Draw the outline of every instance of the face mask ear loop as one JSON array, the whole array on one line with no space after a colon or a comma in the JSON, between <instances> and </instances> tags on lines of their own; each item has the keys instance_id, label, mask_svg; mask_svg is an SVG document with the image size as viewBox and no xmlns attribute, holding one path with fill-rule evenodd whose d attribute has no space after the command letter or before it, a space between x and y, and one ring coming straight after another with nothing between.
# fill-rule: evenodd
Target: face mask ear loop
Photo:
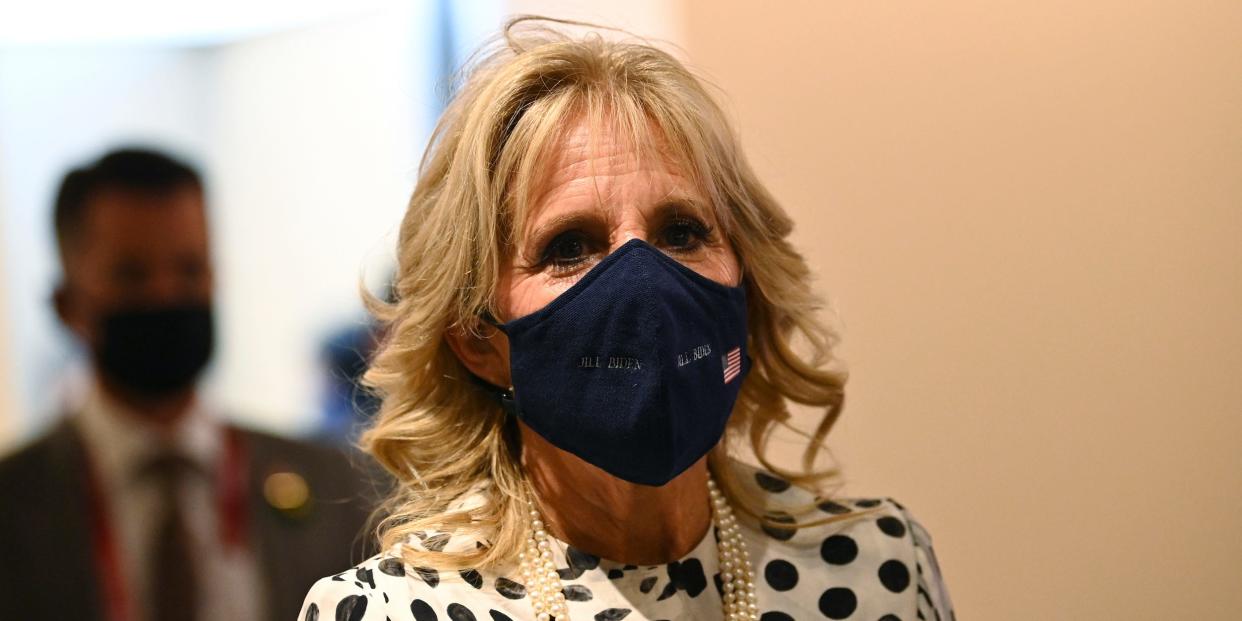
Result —
<instances>
[{"instance_id":1,"label":"face mask ear loop","mask_svg":"<svg viewBox=\"0 0 1242 621\"><path fill-rule=\"evenodd\" d=\"M502 408L511 418L520 418L512 385L507 389L502 390L497 393L497 397Z\"/></svg>"},{"instance_id":2,"label":"face mask ear loop","mask_svg":"<svg viewBox=\"0 0 1242 621\"><path fill-rule=\"evenodd\" d=\"M499 387L476 375L469 373L468 376L477 387L487 393L497 401L505 411L508 414L516 415L517 411L516 403L512 386L505 388Z\"/></svg>"},{"instance_id":3,"label":"face mask ear loop","mask_svg":"<svg viewBox=\"0 0 1242 621\"><path fill-rule=\"evenodd\" d=\"M503 420L503 433L506 445L514 458L520 461L522 452L522 446L521 433L518 423L518 418L515 414L515 410L505 406L502 398L502 407L506 414ZM511 402L512 389L508 391Z\"/></svg>"},{"instance_id":4,"label":"face mask ear loop","mask_svg":"<svg viewBox=\"0 0 1242 621\"><path fill-rule=\"evenodd\" d=\"M503 388L471 374L476 383L494 397L510 419L518 418L518 411L513 386ZM504 332L503 326L488 310L483 310L479 315L480 320Z\"/></svg>"},{"instance_id":5,"label":"face mask ear loop","mask_svg":"<svg viewBox=\"0 0 1242 621\"><path fill-rule=\"evenodd\" d=\"M487 310L483 310L479 315L479 319L503 332L503 327L502 323L495 319L493 315Z\"/></svg>"}]
</instances>

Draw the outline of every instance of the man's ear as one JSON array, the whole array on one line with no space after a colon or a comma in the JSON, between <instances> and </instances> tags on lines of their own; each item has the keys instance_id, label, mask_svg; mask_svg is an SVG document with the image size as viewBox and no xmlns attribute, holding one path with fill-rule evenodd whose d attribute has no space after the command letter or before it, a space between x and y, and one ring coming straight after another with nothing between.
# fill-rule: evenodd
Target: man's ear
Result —
<instances>
[{"instance_id":1,"label":"man's ear","mask_svg":"<svg viewBox=\"0 0 1242 621\"><path fill-rule=\"evenodd\" d=\"M61 281L56 286L52 295L52 303L57 316L64 327L80 339L89 343L91 338L90 329L82 318L81 311L78 307L79 303L65 282Z\"/></svg>"},{"instance_id":2,"label":"man's ear","mask_svg":"<svg viewBox=\"0 0 1242 621\"><path fill-rule=\"evenodd\" d=\"M501 388L511 387L509 360L509 343L506 335L494 326L480 321L471 326L456 326L449 329L445 335L445 339L452 351L467 369L481 379Z\"/></svg>"}]
</instances>

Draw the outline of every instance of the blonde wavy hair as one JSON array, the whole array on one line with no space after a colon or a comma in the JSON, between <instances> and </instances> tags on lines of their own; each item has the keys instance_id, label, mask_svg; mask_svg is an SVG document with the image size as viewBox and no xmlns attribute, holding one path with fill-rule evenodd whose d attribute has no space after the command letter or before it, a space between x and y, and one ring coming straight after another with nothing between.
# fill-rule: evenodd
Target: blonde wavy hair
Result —
<instances>
[{"instance_id":1,"label":"blonde wavy hair","mask_svg":"<svg viewBox=\"0 0 1242 621\"><path fill-rule=\"evenodd\" d=\"M823 442L842 409L845 375L832 356L836 335L817 317L823 303L811 291L808 265L788 241L793 222L755 177L723 112L699 79L671 55L632 37L606 38L596 30L576 35L569 29L592 25L524 16L511 21L497 40L474 58L434 131L399 233L394 303L367 300L388 331L364 379L383 399L375 424L362 437L361 443L398 481L376 530L383 550L439 531L467 535L488 545L437 551L400 545L402 557L412 565L445 568L489 567L514 561L528 529L527 486L517 442L495 397L479 385L446 344L445 334L452 330L477 331L481 315L501 316L494 304L502 253L509 251L544 161L567 129L584 119L597 131L604 127L687 169L716 209L718 222L743 266L749 317L748 349L753 360L722 442L709 455L709 464L725 495L745 514L764 520L766 509L727 464L747 444L765 468L817 492L838 473L832 467L816 467ZM789 402L817 407L823 414L814 429L802 432L807 441L801 471L789 471L769 462L766 449L774 428L789 425Z\"/></svg>"}]
</instances>

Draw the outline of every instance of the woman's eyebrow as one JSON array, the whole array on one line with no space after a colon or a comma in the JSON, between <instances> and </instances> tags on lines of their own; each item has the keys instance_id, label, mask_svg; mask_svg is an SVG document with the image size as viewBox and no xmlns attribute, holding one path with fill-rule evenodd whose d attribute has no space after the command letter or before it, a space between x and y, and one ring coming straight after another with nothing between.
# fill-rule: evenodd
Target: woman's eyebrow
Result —
<instances>
[{"instance_id":1,"label":"woman's eyebrow","mask_svg":"<svg viewBox=\"0 0 1242 621\"><path fill-rule=\"evenodd\" d=\"M537 251L555 235L563 231L575 229L591 230L606 226L607 215L597 206L583 206L578 208L552 215L542 219L537 218L526 227L527 231L518 241L519 247L531 251ZM654 222L666 221L678 216L694 216L710 225L715 223L715 213L701 200L688 196L675 195L664 198L649 211L647 217Z\"/></svg>"},{"instance_id":2,"label":"woman's eyebrow","mask_svg":"<svg viewBox=\"0 0 1242 621\"><path fill-rule=\"evenodd\" d=\"M593 207L586 207L550 216L532 225L528 233L520 242L523 246L532 245L539 246L551 236L562 231L578 228L588 228L598 225L601 215L598 209Z\"/></svg>"},{"instance_id":3,"label":"woman's eyebrow","mask_svg":"<svg viewBox=\"0 0 1242 621\"><path fill-rule=\"evenodd\" d=\"M656 219L668 219L683 215L692 215L708 223L715 222L715 214L701 201L691 197L681 196L671 196L660 202L651 213Z\"/></svg>"}]
</instances>

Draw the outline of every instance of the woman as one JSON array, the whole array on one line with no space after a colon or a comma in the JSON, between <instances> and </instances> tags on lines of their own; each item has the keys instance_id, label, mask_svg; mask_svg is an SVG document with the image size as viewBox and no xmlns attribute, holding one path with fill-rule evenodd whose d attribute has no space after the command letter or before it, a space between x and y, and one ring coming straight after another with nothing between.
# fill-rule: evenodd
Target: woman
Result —
<instances>
[{"instance_id":1,"label":"woman","mask_svg":"<svg viewBox=\"0 0 1242 621\"><path fill-rule=\"evenodd\" d=\"M391 329L366 378L383 394L381 413L363 444L400 482L379 533L384 554L314 585L302 610L303 619L718 619L947 619L953 617L925 532L892 500L827 500L822 490L836 472L815 467L818 450L842 406L844 375L831 365L832 333L814 318L819 303L810 290L805 262L786 240L793 224L751 172L717 104L678 61L646 45L562 34L545 27L517 32L512 22L501 45L470 71L437 128L401 229L396 303L376 308ZM789 420L788 401L818 407L825 413L808 440L801 471L784 471L766 459L770 431ZM752 450L767 470L756 471L733 461L742 449Z\"/></svg>"}]
</instances>

